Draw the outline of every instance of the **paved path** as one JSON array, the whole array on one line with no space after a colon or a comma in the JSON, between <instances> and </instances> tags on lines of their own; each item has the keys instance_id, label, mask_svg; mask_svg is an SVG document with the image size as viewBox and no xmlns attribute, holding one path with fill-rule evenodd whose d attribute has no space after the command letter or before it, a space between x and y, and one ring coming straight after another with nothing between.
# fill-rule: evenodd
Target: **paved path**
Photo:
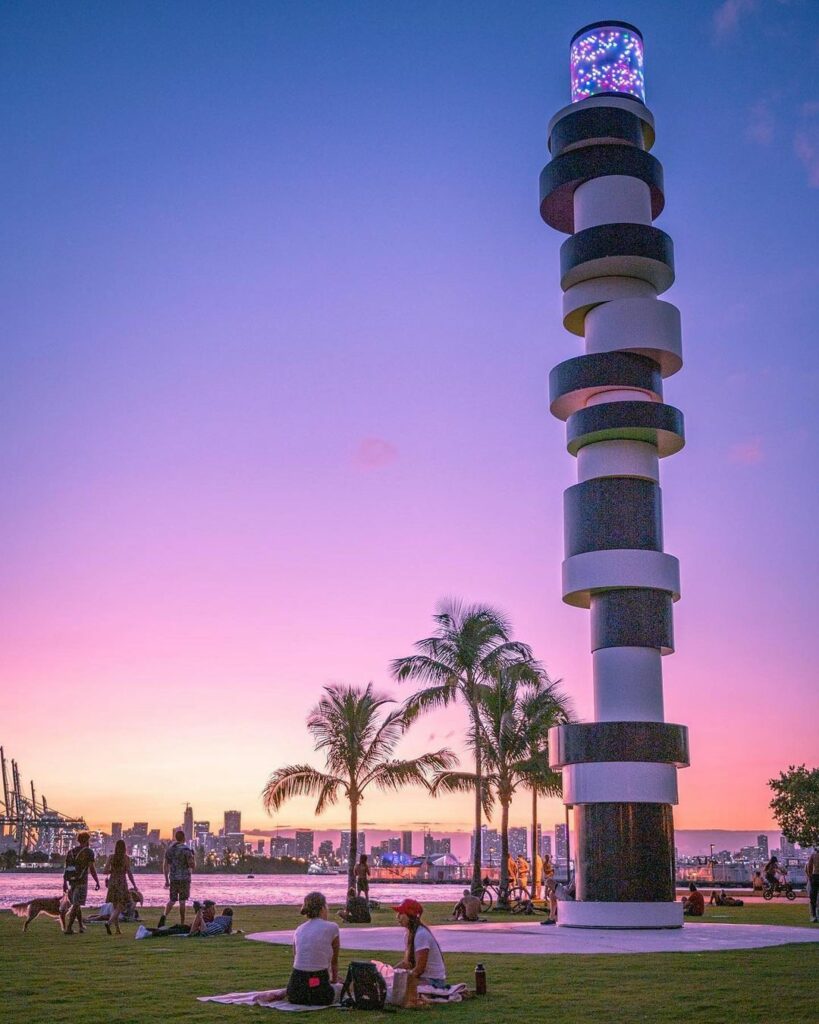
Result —
<instances>
[{"instance_id":1,"label":"paved path","mask_svg":"<svg viewBox=\"0 0 819 1024\"><path fill-rule=\"evenodd\" d=\"M444 952L541 954L548 953L600 954L622 954L672 952L699 952L761 947L803 942L819 942L819 927L805 928L779 926L699 923L685 925L682 929L649 931L577 929L526 923L494 923L438 926L434 931ZM406 933L399 927L347 928L342 930L342 950L403 951ZM252 933L246 937L251 940L280 944L292 944L293 930Z\"/></svg>"}]
</instances>

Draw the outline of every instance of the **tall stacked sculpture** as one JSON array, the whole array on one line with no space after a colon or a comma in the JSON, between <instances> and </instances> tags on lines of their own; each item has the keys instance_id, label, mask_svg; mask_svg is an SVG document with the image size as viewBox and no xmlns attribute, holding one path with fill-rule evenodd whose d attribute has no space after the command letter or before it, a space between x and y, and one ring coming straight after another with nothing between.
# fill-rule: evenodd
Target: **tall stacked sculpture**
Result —
<instances>
[{"instance_id":1,"label":"tall stacked sculpture","mask_svg":"<svg viewBox=\"0 0 819 1024\"><path fill-rule=\"evenodd\" d=\"M564 327L584 340L585 353L555 366L550 375L550 409L565 424L568 452L577 458L577 483L564 494L563 601L590 610L594 695L594 721L557 727L550 734L550 764L562 769L565 804L574 808L576 901L560 904L559 924L572 927L663 928L682 926L682 907L675 901L673 807L677 800L677 769L688 764L687 728L664 722L662 656L673 652L672 602L679 598L679 561L663 550L659 460L678 452L684 445L682 413L663 401L663 380L682 368L680 318L678 308L659 298L674 282L672 238L652 224L664 207L663 167L650 152L655 139L654 118L644 103L643 40L637 28L619 21L588 25L571 40L572 103L556 113L549 124L550 161L540 176L541 214L548 225L569 235L559 251Z\"/></svg>"}]
</instances>

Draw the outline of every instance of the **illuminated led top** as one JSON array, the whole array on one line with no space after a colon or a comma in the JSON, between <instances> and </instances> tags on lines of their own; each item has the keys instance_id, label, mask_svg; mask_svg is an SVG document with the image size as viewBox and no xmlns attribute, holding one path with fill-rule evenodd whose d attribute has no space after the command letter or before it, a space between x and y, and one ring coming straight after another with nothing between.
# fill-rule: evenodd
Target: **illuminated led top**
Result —
<instances>
[{"instance_id":1,"label":"illuminated led top","mask_svg":"<svg viewBox=\"0 0 819 1024\"><path fill-rule=\"evenodd\" d=\"M570 50L571 76L571 102L577 102L593 95L606 94L619 94L632 96L644 102L645 98L643 65L644 61L644 49L642 36L635 27L622 22L599 22L578 31L572 39Z\"/></svg>"}]
</instances>

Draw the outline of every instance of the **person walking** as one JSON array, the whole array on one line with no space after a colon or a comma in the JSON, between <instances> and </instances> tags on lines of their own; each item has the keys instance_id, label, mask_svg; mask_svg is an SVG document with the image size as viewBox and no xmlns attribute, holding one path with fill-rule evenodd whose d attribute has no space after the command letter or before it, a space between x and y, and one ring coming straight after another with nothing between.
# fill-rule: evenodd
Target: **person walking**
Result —
<instances>
[{"instance_id":1,"label":"person walking","mask_svg":"<svg viewBox=\"0 0 819 1024\"><path fill-rule=\"evenodd\" d=\"M810 923L819 923L819 907L817 904L819 897L819 853L815 849L807 861L806 868L806 875L808 884L810 904Z\"/></svg>"},{"instance_id":2,"label":"person walking","mask_svg":"<svg viewBox=\"0 0 819 1024\"><path fill-rule=\"evenodd\" d=\"M163 928L167 917L175 903L179 902L180 924L185 925L186 901L190 899L191 877L195 862L194 851L185 843L185 833L179 829L175 834L175 841L167 848L163 863L165 887L169 889L169 898L157 927Z\"/></svg>"},{"instance_id":3,"label":"person walking","mask_svg":"<svg viewBox=\"0 0 819 1024\"><path fill-rule=\"evenodd\" d=\"M105 923L107 933L111 936L113 927L117 935L122 934L119 925L120 915L125 914L132 900L131 889L136 889L131 860L126 853L126 843L121 839L116 842L114 852L109 859L105 872L108 876L106 901L112 906L109 918ZM130 888L128 883L130 879Z\"/></svg>"},{"instance_id":4,"label":"person walking","mask_svg":"<svg viewBox=\"0 0 819 1024\"><path fill-rule=\"evenodd\" d=\"M87 901L88 874L94 879L96 891L101 888L95 866L95 853L90 847L90 834L84 831L77 834L77 845L70 849L66 857L63 879L63 890L67 893L71 906L66 921L64 935L74 935L73 924L77 919L80 934L85 931L82 915L82 908Z\"/></svg>"}]
</instances>

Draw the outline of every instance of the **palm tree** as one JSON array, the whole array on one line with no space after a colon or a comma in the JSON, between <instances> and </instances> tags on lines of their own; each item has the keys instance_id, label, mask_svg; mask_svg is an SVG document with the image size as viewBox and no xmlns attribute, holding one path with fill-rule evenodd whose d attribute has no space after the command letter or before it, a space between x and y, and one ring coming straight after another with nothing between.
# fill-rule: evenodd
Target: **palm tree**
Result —
<instances>
[{"instance_id":1,"label":"palm tree","mask_svg":"<svg viewBox=\"0 0 819 1024\"><path fill-rule=\"evenodd\" d=\"M552 682L544 672L538 684L526 688L520 701L520 711L524 724L524 741L529 765L523 767L524 778L531 791L532 802L531 860L533 873L539 851L537 842L538 796L560 796L562 792L562 774L549 768L548 732L551 727L571 721L573 714L570 699L559 687L560 681Z\"/></svg>"},{"instance_id":2,"label":"palm tree","mask_svg":"<svg viewBox=\"0 0 819 1024\"><path fill-rule=\"evenodd\" d=\"M436 634L415 643L418 654L394 660L391 666L392 674L399 681L412 680L427 684L407 700L406 707L412 713L444 707L457 700L462 700L467 707L470 719L469 743L474 755L474 770L471 787L474 791L474 829L472 879L472 891L478 893L481 888L481 827L484 795L482 785L483 765L482 729L479 710L481 697L494 675L511 665L521 666L536 677L539 671L528 645L510 639L510 625L500 612L488 606L465 606L459 600L444 601L433 617L437 625Z\"/></svg>"},{"instance_id":3,"label":"palm tree","mask_svg":"<svg viewBox=\"0 0 819 1024\"><path fill-rule=\"evenodd\" d=\"M371 683L363 689L340 684L325 687L323 697L310 713L306 726L315 739L315 749L324 752L326 767L323 772L308 764L287 765L272 773L262 793L264 805L268 813L279 810L287 800L300 796L317 796L315 814L320 815L343 795L350 804L350 848L348 870L348 885L353 886L353 872L358 852L358 809L367 788L372 785L383 790L395 790L414 784L428 786L427 773L450 769L456 762L455 755L446 748L408 760L395 759L391 755L412 721L413 715L405 706L385 711L395 700L375 692Z\"/></svg>"},{"instance_id":4,"label":"palm tree","mask_svg":"<svg viewBox=\"0 0 819 1024\"><path fill-rule=\"evenodd\" d=\"M561 775L548 767L548 754L543 750L542 727L557 714L566 714L562 708L556 711L560 696L543 672L533 681L530 663L510 665L499 671L481 693L479 707L484 774L481 782L482 804L489 817L495 798L501 807L501 850L499 907L508 906L509 814L514 793L522 786L531 787L535 793L560 794ZM444 770L436 775L432 793L470 790L478 784L474 774Z\"/></svg>"}]
</instances>

